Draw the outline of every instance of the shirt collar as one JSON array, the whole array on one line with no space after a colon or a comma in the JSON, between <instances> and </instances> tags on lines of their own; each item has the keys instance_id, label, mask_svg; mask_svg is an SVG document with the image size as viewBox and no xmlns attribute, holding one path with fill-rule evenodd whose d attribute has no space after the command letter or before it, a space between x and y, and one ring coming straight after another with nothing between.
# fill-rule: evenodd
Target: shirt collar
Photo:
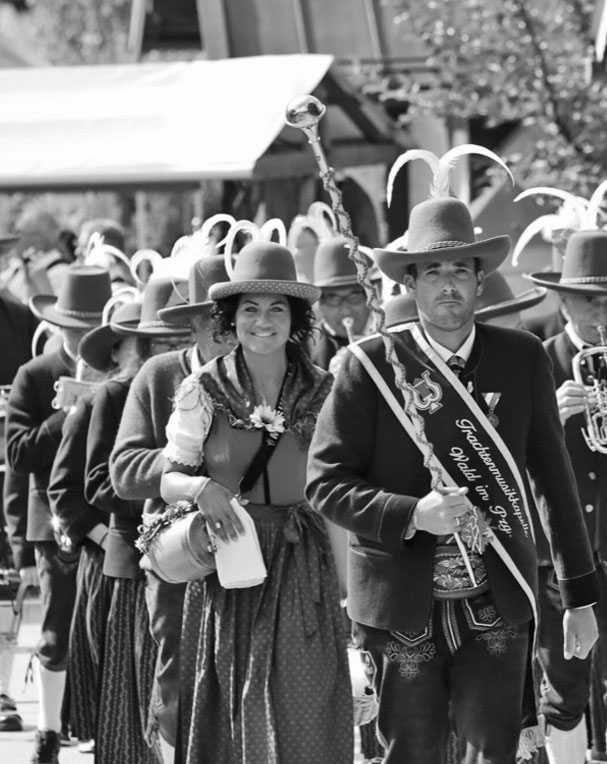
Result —
<instances>
[{"instance_id":1,"label":"shirt collar","mask_svg":"<svg viewBox=\"0 0 607 764\"><path fill-rule=\"evenodd\" d=\"M589 343L585 342L577 333L573 327L572 323L569 320L565 325L564 329L572 343L578 351L580 351L586 348L593 347Z\"/></svg>"},{"instance_id":2,"label":"shirt collar","mask_svg":"<svg viewBox=\"0 0 607 764\"><path fill-rule=\"evenodd\" d=\"M200 360L200 354L197 345L194 345L191 350L190 357L190 361L191 373L196 373L201 367L202 369L202 364Z\"/></svg>"},{"instance_id":3,"label":"shirt collar","mask_svg":"<svg viewBox=\"0 0 607 764\"><path fill-rule=\"evenodd\" d=\"M476 328L473 323L470 333L464 342L457 351L454 352L441 345L426 333L426 337L430 345L444 362L447 362L453 355L457 355L467 362L471 354L476 334Z\"/></svg>"}]
</instances>

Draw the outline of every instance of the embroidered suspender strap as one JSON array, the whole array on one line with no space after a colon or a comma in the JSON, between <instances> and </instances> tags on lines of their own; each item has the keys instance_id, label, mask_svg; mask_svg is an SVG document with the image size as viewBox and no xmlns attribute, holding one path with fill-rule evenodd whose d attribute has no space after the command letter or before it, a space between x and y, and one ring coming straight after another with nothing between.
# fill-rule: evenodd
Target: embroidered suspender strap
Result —
<instances>
[{"instance_id":1,"label":"embroidered suspender strap","mask_svg":"<svg viewBox=\"0 0 607 764\"><path fill-rule=\"evenodd\" d=\"M245 493L252 489L260 475L261 475L268 463L272 455L281 436L281 432L273 436L264 431L264 436L262 444L255 454L245 473L241 479L239 485L239 494Z\"/></svg>"},{"instance_id":2,"label":"embroidered suspender strap","mask_svg":"<svg viewBox=\"0 0 607 764\"><path fill-rule=\"evenodd\" d=\"M414 443L419 446L414 434L413 425L385 379L361 346L361 342L352 344L348 348L361 363L395 416ZM499 521L497 527L487 526L484 531L485 537L521 588L529 602L535 620L537 620L537 608L532 588L498 535L500 527ZM490 502L490 510L496 510L491 519L498 517L504 512L503 508L494 501L496 493L500 493L496 486L494 477L489 469L482 470L476 463L474 469L468 472L468 477L483 478L482 488ZM434 451L432 455L432 467L441 474L445 486L454 486L458 485L443 464L444 454L440 459L441 448L434 442ZM504 521L501 526L501 532L507 536L514 533L514 528ZM455 375L441 362L449 374L457 381ZM412 368L408 358L407 369ZM473 505L466 496L471 510ZM464 387L458 382L460 388L466 392ZM433 384L429 376L425 378ZM524 529L521 522L519 529ZM484 416L479 408L480 415ZM462 474L467 474L462 469Z\"/></svg>"}]
</instances>

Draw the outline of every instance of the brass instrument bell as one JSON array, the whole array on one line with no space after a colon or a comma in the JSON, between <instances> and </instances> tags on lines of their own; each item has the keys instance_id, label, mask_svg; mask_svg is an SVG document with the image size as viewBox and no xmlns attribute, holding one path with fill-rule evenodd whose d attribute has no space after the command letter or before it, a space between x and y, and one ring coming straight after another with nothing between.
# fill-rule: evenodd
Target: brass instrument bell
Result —
<instances>
[{"instance_id":1,"label":"brass instrument bell","mask_svg":"<svg viewBox=\"0 0 607 764\"><path fill-rule=\"evenodd\" d=\"M600 344L594 347L584 349L577 353L572 360L572 367L575 381L582 384L594 393L595 399L594 404L586 403L584 415L587 427L581 429L583 436L590 450L602 453L607 453L607 343L604 326L598 326L597 330L600 337Z\"/></svg>"}]
</instances>

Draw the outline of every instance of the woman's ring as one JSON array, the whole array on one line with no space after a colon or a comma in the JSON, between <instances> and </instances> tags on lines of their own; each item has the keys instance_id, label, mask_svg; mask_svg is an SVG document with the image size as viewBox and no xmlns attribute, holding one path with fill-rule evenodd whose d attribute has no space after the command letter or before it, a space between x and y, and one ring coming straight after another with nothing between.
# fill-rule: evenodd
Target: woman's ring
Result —
<instances>
[{"instance_id":1,"label":"woman's ring","mask_svg":"<svg viewBox=\"0 0 607 764\"><path fill-rule=\"evenodd\" d=\"M214 527L217 529L219 529L221 528L223 524L221 521L218 521L214 523Z\"/></svg>"}]
</instances>

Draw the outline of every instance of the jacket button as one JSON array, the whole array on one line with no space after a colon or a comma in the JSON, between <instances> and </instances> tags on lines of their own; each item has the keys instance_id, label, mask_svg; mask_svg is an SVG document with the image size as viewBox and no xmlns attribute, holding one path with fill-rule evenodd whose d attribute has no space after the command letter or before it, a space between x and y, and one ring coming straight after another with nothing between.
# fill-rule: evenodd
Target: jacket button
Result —
<instances>
[{"instance_id":1,"label":"jacket button","mask_svg":"<svg viewBox=\"0 0 607 764\"><path fill-rule=\"evenodd\" d=\"M596 480L596 473L594 472L589 472L588 476L590 479L591 480Z\"/></svg>"},{"instance_id":2,"label":"jacket button","mask_svg":"<svg viewBox=\"0 0 607 764\"><path fill-rule=\"evenodd\" d=\"M594 509L594 506L591 504L587 504L584 508L587 513L591 513Z\"/></svg>"}]
</instances>

